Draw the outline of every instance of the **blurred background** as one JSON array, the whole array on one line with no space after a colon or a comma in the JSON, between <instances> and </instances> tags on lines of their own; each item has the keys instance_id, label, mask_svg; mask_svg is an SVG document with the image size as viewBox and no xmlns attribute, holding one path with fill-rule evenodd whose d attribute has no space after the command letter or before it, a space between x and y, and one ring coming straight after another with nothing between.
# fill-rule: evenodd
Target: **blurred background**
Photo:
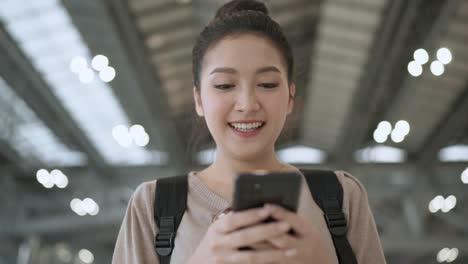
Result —
<instances>
[{"instance_id":1,"label":"blurred background","mask_svg":"<svg viewBox=\"0 0 468 264\"><path fill-rule=\"evenodd\" d=\"M196 36L225 0L0 0L0 263L110 263L115 241L130 195L141 182L201 169L212 161L215 155L213 140L205 132L194 138L192 132L204 128L196 124L192 95L191 50ZM366 187L389 264L468 263L468 1L450 0L267 0L272 17L281 24L294 49L297 87L296 105L277 144L279 159L304 168L344 169L358 177Z\"/></svg>"}]
</instances>

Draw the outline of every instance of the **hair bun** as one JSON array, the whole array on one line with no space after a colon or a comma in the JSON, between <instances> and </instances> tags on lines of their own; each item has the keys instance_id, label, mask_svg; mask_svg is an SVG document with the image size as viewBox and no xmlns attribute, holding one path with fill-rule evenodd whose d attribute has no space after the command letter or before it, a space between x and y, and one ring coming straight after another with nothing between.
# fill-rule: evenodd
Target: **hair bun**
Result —
<instances>
[{"instance_id":1,"label":"hair bun","mask_svg":"<svg viewBox=\"0 0 468 264\"><path fill-rule=\"evenodd\" d=\"M220 7L216 13L215 18L232 15L232 14L243 11L255 11L263 13L266 15L269 13L267 8L264 3L254 0L234 0L227 3Z\"/></svg>"}]
</instances>

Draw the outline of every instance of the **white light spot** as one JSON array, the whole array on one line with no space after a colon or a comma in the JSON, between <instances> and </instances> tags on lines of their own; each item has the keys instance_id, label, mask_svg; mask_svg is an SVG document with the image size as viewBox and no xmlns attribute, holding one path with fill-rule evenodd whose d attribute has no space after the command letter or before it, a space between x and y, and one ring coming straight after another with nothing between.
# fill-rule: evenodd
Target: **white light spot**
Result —
<instances>
[{"instance_id":1,"label":"white light spot","mask_svg":"<svg viewBox=\"0 0 468 264\"><path fill-rule=\"evenodd\" d=\"M136 145L142 147L146 146L148 144L150 139L148 134L146 133L138 135L136 135L138 136L133 138Z\"/></svg>"},{"instance_id":2,"label":"white light spot","mask_svg":"<svg viewBox=\"0 0 468 264\"><path fill-rule=\"evenodd\" d=\"M449 263L454 261L458 257L459 251L457 248L452 248L449 252L447 258L447 260L445 261L449 262Z\"/></svg>"},{"instance_id":3,"label":"white light spot","mask_svg":"<svg viewBox=\"0 0 468 264\"><path fill-rule=\"evenodd\" d=\"M447 203L445 201L442 206L441 211L444 213L448 213L451 209Z\"/></svg>"},{"instance_id":4,"label":"white light spot","mask_svg":"<svg viewBox=\"0 0 468 264\"><path fill-rule=\"evenodd\" d=\"M54 169L56 170L52 170L51 174L53 183L58 187L61 188L65 188L68 184L68 179L60 170Z\"/></svg>"},{"instance_id":5,"label":"white light spot","mask_svg":"<svg viewBox=\"0 0 468 264\"><path fill-rule=\"evenodd\" d=\"M73 73L77 74L86 69L87 67L87 63L85 58L80 56L77 56L73 58L70 63L70 69Z\"/></svg>"},{"instance_id":6,"label":"white light spot","mask_svg":"<svg viewBox=\"0 0 468 264\"><path fill-rule=\"evenodd\" d=\"M456 197L453 195L448 196L445 200L445 202L446 206L450 209L449 210L453 209L456 205L457 201Z\"/></svg>"},{"instance_id":7,"label":"white light spot","mask_svg":"<svg viewBox=\"0 0 468 264\"><path fill-rule=\"evenodd\" d=\"M108 66L109 61L107 57L103 55L97 55L92 59L91 66L97 71L101 71Z\"/></svg>"},{"instance_id":8,"label":"white light spot","mask_svg":"<svg viewBox=\"0 0 468 264\"><path fill-rule=\"evenodd\" d=\"M419 49L415 51L413 56L415 61L419 64L422 65L428 62L429 60L429 56L426 50L422 49Z\"/></svg>"},{"instance_id":9,"label":"white light spot","mask_svg":"<svg viewBox=\"0 0 468 264\"><path fill-rule=\"evenodd\" d=\"M468 160L468 145L465 145L459 144L457 145L453 145L445 147L440 150L438 154L440 160L444 162L467 162Z\"/></svg>"},{"instance_id":10,"label":"white light spot","mask_svg":"<svg viewBox=\"0 0 468 264\"><path fill-rule=\"evenodd\" d=\"M83 201L82 205L85 212L88 213L92 212L96 210L97 204L90 198L85 198Z\"/></svg>"},{"instance_id":11,"label":"white light spot","mask_svg":"<svg viewBox=\"0 0 468 264\"><path fill-rule=\"evenodd\" d=\"M74 212L79 215L82 216L86 215L86 211L84 209L83 202L79 199L76 198L72 200L70 204L71 207Z\"/></svg>"},{"instance_id":12,"label":"white light spot","mask_svg":"<svg viewBox=\"0 0 468 264\"><path fill-rule=\"evenodd\" d=\"M81 200L77 198L75 198L71 200L70 205L71 209L74 211L76 211L77 205L81 203Z\"/></svg>"},{"instance_id":13,"label":"white light spot","mask_svg":"<svg viewBox=\"0 0 468 264\"><path fill-rule=\"evenodd\" d=\"M384 143L388 138L388 134L384 132L383 131L382 129L378 129L374 131L373 136L374 140L378 143Z\"/></svg>"},{"instance_id":14,"label":"white light spot","mask_svg":"<svg viewBox=\"0 0 468 264\"><path fill-rule=\"evenodd\" d=\"M381 121L378 125L377 129L383 130L382 131L382 132L388 135L390 134L392 130L392 126L390 122L386 121Z\"/></svg>"},{"instance_id":15,"label":"white light spot","mask_svg":"<svg viewBox=\"0 0 468 264\"><path fill-rule=\"evenodd\" d=\"M394 129L391 134L391 138L393 142L397 143L401 143L404 139L405 138L405 134L403 134L400 130Z\"/></svg>"},{"instance_id":16,"label":"white light spot","mask_svg":"<svg viewBox=\"0 0 468 264\"><path fill-rule=\"evenodd\" d=\"M430 66L431 71L435 76L439 76L443 74L445 69L443 64L439 61L433 61Z\"/></svg>"},{"instance_id":17,"label":"white light spot","mask_svg":"<svg viewBox=\"0 0 468 264\"><path fill-rule=\"evenodd\" d=\"M435 213L440 209L435 208L434 203L431 201L429 204L428 208L431 213Z\"/></svg>"},{"instance_id":18,"label":"white light spot","mask_svg":"<svg viewBox=\"0 0 468 264\"><path fill-rule=\"evenodd\" d=\"M85 249L81 249L78 254L80 260L85 263L89 264L94 262L94 256L89 250Z\"/></svg>"},{"instance_id":19,"label":"white light spot","mask_svg":"<svg viewBox=\"0 0 468 264\"><path fill-rule=\"evenodd\" d=\"M444 47L439 49L438 50L436 55L438 60L439 61L444 64L447 64L451 62L452 60L452 55L449 49Z\"/></svg>"},{"instance_id":20,"label":"white light spot","mask_svg":"<svg viewBox=\"0 0 468 264\"><path fill-rule=\"evenodd\" d=\"M196 158L198 163L201 164L205 165L210 164L214 162L216 158L216 149L214 148L212 149L206 149L201 151L197 153Z\"/></svg>"},{"instance_id":21,"label":"white light spot","mask_svg":"<svg viewBox=\"0 0 468 264\"><path fill-rule=\"evenodd\" d=\"M69 182L67 177L64 174L64 177L60 182L56 184L58 188L61 188L62 189L67 187Z\"/></svg>"},{"instance_id":22,"label":"white light spot","mask_svg":"<svg viewBox=\"0 0 468 264\"><path fill-rule=\"evenodd\" d=\"M408 71L412 76L417 77L421 75L423 71L423 69L421 65L415 61L411 61L408 65L408 68L407 66Z\"/></svg>"},{"instance_id":23,"label":"white light spot","mask_svg":"<svg viewBox=\"0 0 468 264\"><path fill-rule=\"evenodd\" d=\"M462 172L461 177L461 179L464 184L468 184L468 167Z\"/></svg>"},{"instance_id":24,"label":"white light spot","mask_svg":"<svg viewBox=\"0 0 468 264\"><path fill-rule=\"evenodd\" d=\"M49 181L43 184L44 187L49 189L53 187L54 185L55 184L51 181Z\"/></svg>"},{"instance_id":25,"label":"white light spot","mask_svg":"<svg viewBox=\"0 0 468 264\"><path fill-rule=\"evenodd\" d=\"M437 196L430 202L433 203L433 207L437 210L443 209L442 208L444 204L445 200L443 197L443 196L439 195Z\"/></svg>"},{"instance_id":26,"label":"white light spot","mask_svg":"<svg viewBox=\"0 0 468 264\"><path fill-rule=\"evenodd\" d=\"M386 121L381 121L378 125L376 130L374 131L373 136L374 140L378 143L384 143L388 138L388 137L392 130L392 126L391 126L390 122Z\"/></svg>"},{"instance_id":27,"label":"white light spot","mask_svg":"<svg viewBox=\"0 0 468 264\"><path fill-rule=\"evenodd\" d=\"M88 84L92 82L94 80L95 74L91 69L87 68L79 72L79 76L78 76L80 81L84 84Z\"/></svg>"},{"instance_id":28,"label":"white light spot","mask_svg":"<svg viewBox=\"0 0 468 264\"><path fill-rule=\"evenodd\" d=\"M99 212L99 206L96 202L95 206L91 212L87 212L91 215L94 216L98 214Z\"/></svg>"},{"instance_id":29,"label":"white light spot","mask_svg":"<svg viewBox=\"0 0 468 264\"><path fill-rule=\"evenodd\" d=\"M114 127L112 131L112 134L117 143L123 147L130 147L132 142L132 140L131 136L127 127L123 125L118 125Z\"/></svg>"},{"instance_id":30,"label":"white light spot","mask_svg":"<svg viewBox=\"0 0 468 264\"><path fill-rule=\"evenodd\" d=\"M450 250L448 248L444 248L438 252L437 256L437 260L440 264L441 263L447 260L448 256Z\"/></svg>"},{"instance_id":31,"label":"white light spot","mask_svg":"<svg viewBox=\"0 0 468 264\"><path fill-rule=\"evenodd\" d=\"M36 177L39 183L41 183L43 185L47 182L49 181L49 173L48 171L44 169L37 170Z\"/></svg>"},{"instance_id":32,"label":"white light spot","mask_svg":"<svg viewBox=\"0 0 468 264\"><path fill-rule=\"evenodd\" d=\"M130 134L133 138L135 138L146 133L146 132L143 126L142 126L138 124L134 124L136 125L132 125L129 130Z\"/></svg>"},{"instance_id":33,"label":"white light spot","mask_svg":"<svg viewBox=\"0 0 468 264\"><path fill-rule=\"evenodd\" d=\"M100 79L104 82L110 82L115 78L116 74L116 72L114 68L112 67L106 67L100 71L99 75Z\"/></svg>"},{"instance_id":34,"label":"white light spot","mask_svg":"<svg viewBox=\"0 0 468 264\"><path fill-rule=\"evenodd\" d=\"M319 149L308 146L297 145L282 149L277 151L277 155L280 161L287 163L319 164L324 162L327 156L325 152Z\"/></svg>"},{"instance_id":35,"label":"white light spot","mask_svg":"<svg viewBox=\"0 0 468 264\"><path fill-rule=\"evenodd\" d=\"M378 162L381 163L399 163L405 161L407 157L407 152L399 148L391 147L383 145L378 145L376 146L372 146L365 148L357 150L354 154L356 160L360 163Z\"/></svg>"},{"instance_id":36,"label":"white light spot","mask_svg":"<svg viewBox=\"0 0 468 264\"><path fill-rule=\"evenodd\" d=\"M405 120L399 120L395 125L395 130L400 131L398 132L404 135L404 136L408 135L410 131L410 127L409 123Z\"/></svg>"}]
</instances>

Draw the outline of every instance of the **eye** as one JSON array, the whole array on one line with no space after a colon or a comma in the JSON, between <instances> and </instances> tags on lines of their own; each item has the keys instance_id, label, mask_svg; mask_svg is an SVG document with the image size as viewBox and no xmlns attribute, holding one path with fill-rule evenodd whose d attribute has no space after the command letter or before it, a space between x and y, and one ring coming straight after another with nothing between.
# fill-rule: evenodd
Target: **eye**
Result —
<instances>
[{"instance_id":1,"label":"eye","mask_svg":"<svg viewBox=\"0 0 468 264\"><path fill-rule=\"evenodd\" d=\"M260 83L259 86L266 88L274 88L278 86L278 83Z\"/></svg>"},{"instance_id":2,"label":"eye","mask_svg":"<svg viewBox=\"0 0 468 264\"><path fill-rule=\"evenodd\" d=\"M228 89L233 87L235 85L231 84L220 84L218 85L214 85L215 88L225 90L223 89Z\"/></svg>"}]
</instances>

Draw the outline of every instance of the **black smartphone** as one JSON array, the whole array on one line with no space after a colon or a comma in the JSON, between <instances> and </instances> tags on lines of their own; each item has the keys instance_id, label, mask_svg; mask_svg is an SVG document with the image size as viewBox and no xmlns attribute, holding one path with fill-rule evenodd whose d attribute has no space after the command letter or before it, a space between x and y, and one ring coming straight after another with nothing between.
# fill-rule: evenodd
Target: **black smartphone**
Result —
<instances>
[{"instance_id":1,"label":"black smartphone","mask_svg":"<svg viewBox=\"0 0 468 264\"><path fill-rule=\"evenodd\" d=\"M253 208L261 207L267 203L275 204L283 207L291 211L295 212L297 211L299 195L301 186L301 177L298 173L292 172L275 172L266 174L242 173L235 178L232 209L235 211L240 211Z\"/></svg>"},{"instance_id":2,"label":"black smartphone","mask_svg":"<svg viewBox=\"0 0 468 264\"><path fill-rule=\"evenodd\" d=\"M234 187L233 202L232 207L233 211L239 211L261 207L267 203L279 205L291 211L296 212L298 207L298 203L301 186L301 177L298 173L290 172L285 173L271 173L258 175L253 173L243 173L237 176L235 180ZM270 217L262 222L271 222L276 220ZM238 250L254 250L250 247L242 247ZM288 233L295 236L295 231L291 229Z\"/></svg>"}]
</instances>

